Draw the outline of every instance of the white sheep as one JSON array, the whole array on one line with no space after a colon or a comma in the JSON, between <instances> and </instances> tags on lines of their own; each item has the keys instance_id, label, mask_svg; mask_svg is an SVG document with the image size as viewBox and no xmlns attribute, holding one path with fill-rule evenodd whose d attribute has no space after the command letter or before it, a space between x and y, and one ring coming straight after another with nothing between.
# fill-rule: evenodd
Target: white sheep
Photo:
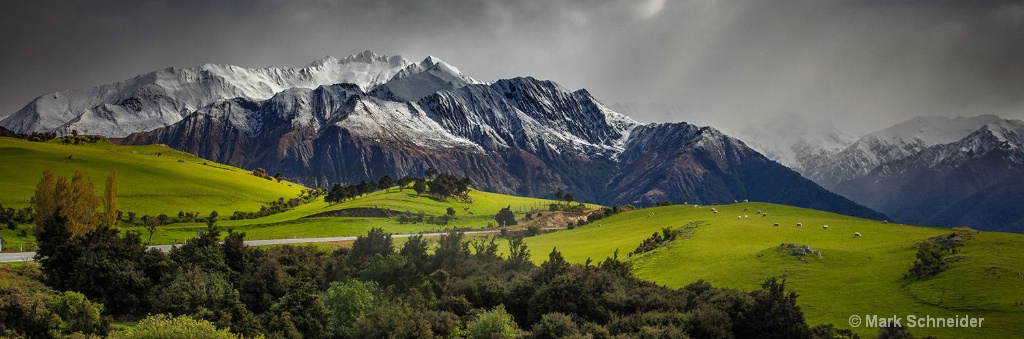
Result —
<instances>
[{"instance_id":1,"label":"white sheep","mask_svg":"<svg viewBox=\"0 0 1024 339\"><path fill-rule=\"evenodd\" d=\"M828 229L828 225L823 225L823 229L827 229L826 230Z\"/></svg>"},{"instance_id":2,"label":"white sheep","mask_svg":"<svg viewBox=\"0 0 1024 339\"><path fill-rule=\"evenodd\" d=\"M737 219L742 219L742 217L741 216L737 216Z\"/></svg>"},{"instance_id":3,"label":"white sheep","mask_svg":"<svg viewBox=\"0 0 1024 339\"><path fill-rule=\"evenodd\" d=\"M773 227L779 227L779 223L775 223L774 222Z\"/></svg>"},{"instance_id":4,"label":"white sheep","mask_svg":"<svg viewBox=\"0 0 1024 339\"><path fill-rule=\"evenodd\" d=\"M859 232L855 232L854 235L854 237L861 237L861 234Z\"/></svg>"},{"instance_id":5,"label":"white sheep","mask_svg":"<svg viewBox=\"0 0 1024 339\"><path fill-rule=\"evenodd\" d=\"M744 215L744 218L749 218L749 216L748 215Z\"/></svg>"},{"instance_id":6,"label":"white sheep","mask_svg":"<svg viewBox=\"0 0 1024 339\"><path fill-rule=\"evenodd\" d=\"M796 227L802 227L802 223L796 223Z\"/></svg>"}]
</instances>

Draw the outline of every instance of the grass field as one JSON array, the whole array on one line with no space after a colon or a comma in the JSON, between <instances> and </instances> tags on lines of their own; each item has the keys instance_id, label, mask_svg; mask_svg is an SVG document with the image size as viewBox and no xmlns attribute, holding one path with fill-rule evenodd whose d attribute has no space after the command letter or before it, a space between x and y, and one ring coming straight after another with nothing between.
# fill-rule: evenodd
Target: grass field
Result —
<instances>
[{"instance_id":1,"label":"grass field","mask_svg":"<svg viewBox=\"0 0 1024 339\"><path fill-rule=\"evenodd\" d=\"M118 198L119 210L136 212L138 216L166 214L174 217L179 211L198 212L205 216L215 209L229 214L235 210L256 211L265 203L282 197L295 198L304 187L285 181L279 183L252 176L249 171L212 162L159 145L137 146L120 146L106 142L78 145L63 145L56 142L30 142L18 139L0 137L0 203L5 207L22 208L27 207L44 170L52 170L56 175L70 177L77 170L93 181L98 195L102 193L107 175L113 169L117 170L119 190ZM0 236L5 239L5 250L17 249L23 245L30 249L35 243L30 231L23 237L20 229L10 230L0 227ZM19 227L31 230L31 225L24 225Z\"/></svg>"},{"instance_id":2,"label":"grass field","mask_svg":"<svg viewBox=\"0 0 1024 339\"><path fill-rule=\"evenodd\" d=\"M494 225L493 215L501 208L509 206L521 216L528 210L542 210L553 201L476 191L470 192L471 201L448 200L443 202L424 196L416 196L412 189L381 191L339 204L329 205L321 201L305 204L286 212L250 220L227 220L234 211L257 211L264 204L275 199L296 197L304 187L285 181L280 183L255 177L249 171L212 162L159 145L137 146L120 146L106 142L78 145L63 145L56 142L39 143L9 138L0 138L0 196L0 203L7 207L23 208L28 206L35 187L44 170L48 169L61 176L70 176L77 170L94 181L98 195L102 192L104 180L112 168L117 168L119 189L119 210L136 212L138 216L164 214L175 216L179 211L198 212L204 216L215 210L221 215L218 225L247 233L248 239L343 236L365 234L371 227L382 227L392 233L412 233L453 228L482 228ZM456 218L447 225L420 223L400 224L396 218L328 217L309 217L320 213L360 207L377 207L429 216L443 216L449 206L456 210ZM203 223L179 223L157 227L152 244L180 243L206 229ZM6 240L5 249L18 249L23 243L31 249L34 239L29 231L27 236L21 236L21 229L12 230L0 229L0 236ZM141 227L125 227L126 230L138 230L147 239L149 234Z\"/></svg>"},{"instance_id":3,"label":"grass field","mask_svg":"<svg viewBox=\"0 0 1024 339\"><path fill-rule=\"evenodd\" d=\"M176 215L178 211L200 212L207 215L211 210L228 211L256 211L263 204L281 197L289 198L296 197L304 186L283 181L279 183L252 176L249 171L211 162L161 145L133 146L120 146L106 142L73 146L52 142L40 143L0 137L0 187L0 202L6 207L27 207L43 171L49 169L57 175L69 177L77 170L93 181L98 194L102 192L104 183L111 169L117 169L119 189L119 210L134 211L140 216L161 214Z\"/></svg>"},{"instance_id":4,"label":"grass field","mask_svg":"<svg viewBox=\"0 0 1024 339\"><path fill-rule=\"evenodd\" d=\"M442 202L426 196L418 196L410 189L401 190L394 188L389 191L378 191L359 198L332 205L319 201L303 205L291 210L257 219L241 220L227 220L223 218L218 224L224 229L231 228L239 232L246 232L246 239L268 239L343 236L362 235L375 226L396 234L446 230L451 228L477 229L495 226L494 215L502 208L509 206L521 217L526 211L543 208L552 201L540 199L519 197L472 190L469 194L470 202L452 199ZM456 210L456 218L446 225L423 223L399 223L398 218L346 217L311 217L321 213L360 207L376 207L417 214L421 212L428 216L442 216L450 206ZM201 223L162 225L154 235L153 244L165 244L180 243L207 228ZM144 241L148 234L140 227L132 228L144 234Z\"/></svg>"},{"instance_id":5,"label":"grass field","mask_svg":"<svg viewBox=\"0 0 1024 339\"><path fill-rule=\"evenodd\" d=\"M554 246L570 261L583 262L589 257L598 263L619 248L621 258L625 258L646 238L666 227L680 227L692 221L704 221L689 239L680 239L668 246L631 258L638 277L677 288L702 278L715 285L749 290L756 289L765 278L774 276L785 277L788 287L800 295L798 300L810 324L830 323L847 328L851 315L888 317L913 315L939 317L969 316L986 318L981 328L909 328L914 335L935 335L946 338L977 337L1015 337L1024 332L1024 295L1024 278L1016 272L1024 272L1024 235L988 232L979 233L954 255L952 267L932 278L921 280L903 277L915 260L916 244L932 236L951 233L950 229L895 225L811 210L761 203L744 203L714 207L721 213L714 215L708 207L674 206L645 209L622 213L574 230L560 231L527 239L534 262L544 262ZM822 252L822 259L813 258L807 263L775 248L783 243L807 245ZM875 337L877 328L852 328L863 337ZM758 209L768 213L768 217L756 216ZM855 238L854 232L862 233L863 237Z\"/></svg>"}]
</instances>

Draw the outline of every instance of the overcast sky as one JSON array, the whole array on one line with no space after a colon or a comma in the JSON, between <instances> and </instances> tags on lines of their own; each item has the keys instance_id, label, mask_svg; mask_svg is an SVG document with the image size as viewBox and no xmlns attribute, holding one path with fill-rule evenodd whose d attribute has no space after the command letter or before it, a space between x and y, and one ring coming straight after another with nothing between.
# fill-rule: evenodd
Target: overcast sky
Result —
<instances>
[{"instance_id":1,"label":"overcast sky","mask_svg":"<svg viewBox=\"0 0 1024 339\"><path fill-rule=\"evenodd\" d=\"M553 80L571 89L586 88L605 104L617 105L640 121L685 121L729 127L783 117L833 121L843 129L862 132L887 126L918 115L966 115L992 114L1024 119L1024 2L988 1L668 1L664 0L584 1L460 1L456 0L362 1L296 1L290 0L236 1L71 1L5 0L0 5L0 116L12 113L37 96L58 90L109 83L165 67L221 63L252 67L281 66L300 67L326 55L341 57L367 50L417 61L431 54L458 67L469 76L486 81L516 76L529 76Z\"/></svg>"}]
</instances>

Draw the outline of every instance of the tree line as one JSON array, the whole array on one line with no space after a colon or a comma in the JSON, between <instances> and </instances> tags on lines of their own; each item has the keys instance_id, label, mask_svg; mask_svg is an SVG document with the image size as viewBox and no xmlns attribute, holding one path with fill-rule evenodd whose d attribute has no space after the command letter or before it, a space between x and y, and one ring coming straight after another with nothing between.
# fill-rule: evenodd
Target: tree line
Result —
<instances>
[{"instance_id":1,"label":"tree line","mask_svg":"<svg viewBox=\"0 0 1024 339\"><path fill-rule=\"evenodd\" d=\"M40 243L38 272L13 273L0 269L0 279L16 274L19 284L0 284L0 295L18 297L0 304L0 336L56 337L74 333L120 337L156 336L206 329L204 336L227 337L233 335L299 338L476 338L635 337L800 338L848 336L852 333L830 325L809 327L796 303L797 295L785 289L785 281L770 278L754 291L717 288L702 280L675 290L633 277L630 264L619 260L617 254L600 262L568 263L557 250L552 250L543 264L535 265L522 238L507 239L507 255L499 255L499 239L470 239L456 231L437 238L436 245L420 234L397 246L390 235L377 227L353 242L351 247L328 251L307 247L256 248L243 245L245 234L228 230L222 239L216 212L206 217L207 232L166 253L145 249L137 232L118 232L116 219L110 216L116 207L116 186L109 177L103 198L94 196L91 183L77 174L71 180L44 174L36 193L36 233ZM141 320L139 328L126 332L110 331L111 320Z\"/></svg>"},{"instance_id":2,"label":"tree line","mask_svg":"<svg viewBox=\"0 0 1024 339\"><path fill-rule=\"evenodd\" d=\"M418 196L428 192L432 198L443 201L453 197L465 201L469 199L468 194L471 182L468 177L460 178L452 174L441 172L429 167L424 173L425 177L404 176L396 180L389 175L383 176L377 180L363 181L356 184L345 185L335 184L326 192L325 201L331 204L343 202L350 199L354 199L380 190L389 190L397 184L401 192L410 185Z\"/></svg>"}]
</instances>

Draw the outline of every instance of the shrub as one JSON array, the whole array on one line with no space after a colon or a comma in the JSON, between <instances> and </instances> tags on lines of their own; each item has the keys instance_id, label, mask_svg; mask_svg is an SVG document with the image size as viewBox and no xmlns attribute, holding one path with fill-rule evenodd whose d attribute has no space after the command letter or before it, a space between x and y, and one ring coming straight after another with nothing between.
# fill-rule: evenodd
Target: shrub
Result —
<instances>
[{"instance_id":1,"label":"shrub","mask_svg":"<svg viewBox=\"0 0 1024 339\"><path fill-rule=\"evenodd\" d=\"M218 330L212 323L204 320L197 320L187 316L172 317L162 314L158 314L142 319L135 328L111 333L110 338L115 339L126 338L151 338L155 339L160 338L213 338L234 339L238 337L227 330L223 329Z\"/></svg>"},{"instance_id":2,"label":"shrub","mask_svg":"<svg viewBox=\"0 0 1024 339\"><path fill-rule=\"evenodd\" d=\"M504 305L498 305L493 309L480 314L478 317L468 324L467 328L469 333L468 338L477 339L512 338L516 338L520 331L517 325L513 320L512 316L506 311Z\"/></svg>"}]
</instances>

